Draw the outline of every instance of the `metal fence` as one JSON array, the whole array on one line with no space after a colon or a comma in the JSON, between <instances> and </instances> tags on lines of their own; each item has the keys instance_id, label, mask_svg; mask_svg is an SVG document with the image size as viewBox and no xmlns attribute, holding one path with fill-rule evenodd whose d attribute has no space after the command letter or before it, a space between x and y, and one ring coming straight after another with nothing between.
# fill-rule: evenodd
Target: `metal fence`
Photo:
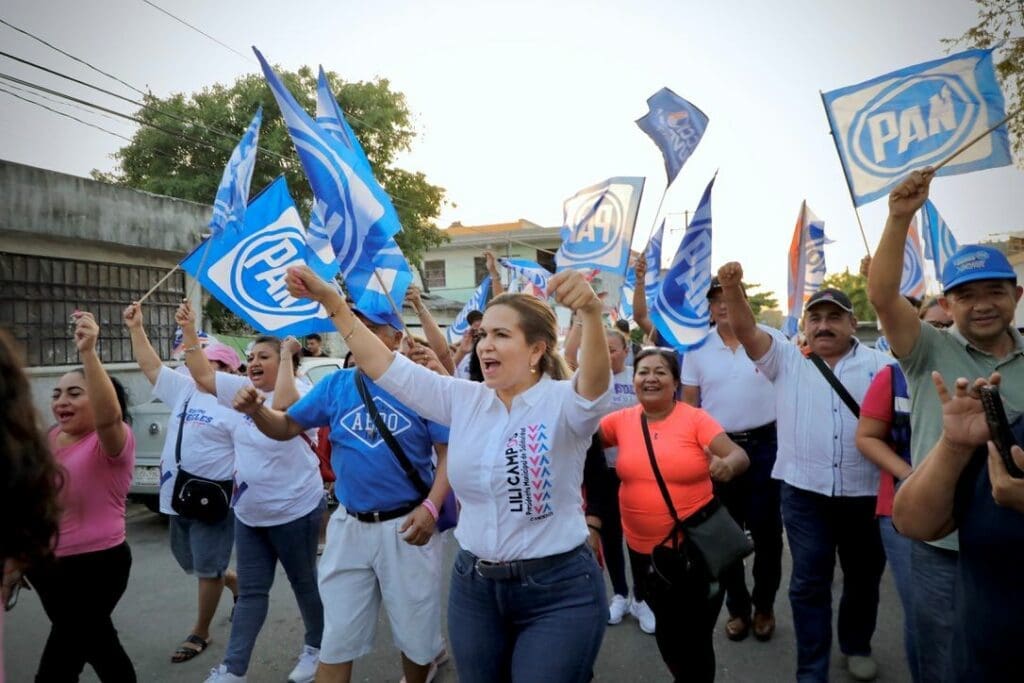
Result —
<instances>
[{"instance_id":1,"label":"metal fence","mask_svg":"<svg viewBox=\"0 0 1024 683\"><path fill-rule=\"evenodd\" d=\"M100 325L99 354L104 363L133 361L130 338L121 321L122 310L132 301L147 291L167 273L166 268L44 257L0 252L0 325L5 327L23 344L29 366L55 366L79 363L78 353L74 343L70 321L73 312L79 310L92 312ZM174 313L185 292L185 273L175 272L144 303L146 329L153 346L163 359L169 358L175 329Z\"/></svg>"}]
</instances>

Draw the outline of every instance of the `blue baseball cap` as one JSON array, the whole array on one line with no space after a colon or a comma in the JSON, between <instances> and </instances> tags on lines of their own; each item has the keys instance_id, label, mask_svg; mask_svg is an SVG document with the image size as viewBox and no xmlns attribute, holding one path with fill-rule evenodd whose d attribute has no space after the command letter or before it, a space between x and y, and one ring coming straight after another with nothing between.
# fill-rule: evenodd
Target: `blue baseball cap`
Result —
<instances>
[{"instance_id":1,"label":"blue baseball cap","mask_svg":"<svg viewBox=\"0 0 1024 683\"><path fill-rule=\"evenodd\" d=\"M403 330L404 326L403 322L395 312L394 310L388 309L387 311L375 312L367 311L353 307L353 312L360 316L366 321L375 325L387 325L397 330Z\"/></svg>"},{"instance_id":2,"label":"blue baseball cap","mask_svg":"<svg viewBox=\"0 0 1024 683\"><path fill-rule=\"evenodd\" d=\"M1004 254L996 248L980 245L966 245L958 248L956 252L948 259L943 268L942 277L943 293L964 284L981 280L1008 280L1017 281L1016 273Z\"/></svg>"}]
</instances>

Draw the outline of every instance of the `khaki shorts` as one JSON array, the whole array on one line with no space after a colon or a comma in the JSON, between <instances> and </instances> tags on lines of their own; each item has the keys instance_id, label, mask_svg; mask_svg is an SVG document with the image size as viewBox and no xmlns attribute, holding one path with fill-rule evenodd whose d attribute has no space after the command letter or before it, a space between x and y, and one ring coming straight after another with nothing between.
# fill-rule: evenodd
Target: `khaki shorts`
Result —
<instances>
[{"instance_id":1,"label":"khaki shorts","mask_svg":"<svg viewBox=\"0 0 1024 683\"><path fill-rule=\"evenodd\" d=\"M376 633L380 607L383 602L392 629L395 646L411 661L423 665L430 663L443 647L441 632L441 556L442 540L437 533L425 546L413 546L404 541L399 530L405 518L375 523L362 522L349 515L343 506L339 506L330 519L327 530L327 542L318 568L320 593L324 608L324 629L319 660L329 665L352 661L371 652Z\"/></svg>"}]
</instances>

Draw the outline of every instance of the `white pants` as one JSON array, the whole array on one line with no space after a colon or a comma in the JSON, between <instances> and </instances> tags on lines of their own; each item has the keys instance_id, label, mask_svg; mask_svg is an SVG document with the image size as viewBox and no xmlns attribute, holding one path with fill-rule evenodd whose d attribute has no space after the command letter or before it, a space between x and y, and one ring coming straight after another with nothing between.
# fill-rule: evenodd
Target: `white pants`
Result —
<instances>
[{"instance_id":1,"label":"white pants","mask_svg":"<svg viewBox=\"0 0 1024 683\"><path fill-rule=\"evenodd\" d=\"M411 661L423 665L430 663L443 647L441 635L441 540L436 533L425 546L415 546L405 542L399 530L406 517L369 524L350 516L343 506L339 506L330 519L327 530L327 542L319 566L319 587L324 609L324 630L319 661L333 665L351 661L371 652L382 600L392 629L395 646Z\"/></svg>"}]
</instances>

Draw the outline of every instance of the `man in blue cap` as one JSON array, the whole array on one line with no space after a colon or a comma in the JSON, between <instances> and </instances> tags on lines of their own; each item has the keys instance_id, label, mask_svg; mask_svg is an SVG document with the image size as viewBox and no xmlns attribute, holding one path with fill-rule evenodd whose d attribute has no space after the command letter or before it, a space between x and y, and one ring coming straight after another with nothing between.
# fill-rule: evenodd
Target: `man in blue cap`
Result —
<instances>
[{"instance_id":1,"label":"man in blue cap","mask_svg":"<svg viewBox=\"0 0 1024 683\"><path fill-rule=\"evenodd\" d=\"M911 451L913 466L918 467L942 434L942 408L931 378L932 370L941 373L948 387L960 376L972 380L999 371L1002 375L1001 393L1011 419L1024 411L1024 340L1013 325L1015 309L1022 294L1015 272L1002 252L984 245L963 245L948 259L943 269L941 305L952 316L955 326L943 331L921 322L912 306L899 293L906 239L912 218L927 198L933 173L930 168L913 173L890 194L888 220L869 270L868 293L894 353L906 375L911 396ZM912 619L918 643L924 645L916 655L922 681L942 681L949 670L953 628L953 595L959 544L955 533L933 543L915 542L911 553Z\"/></svg>"}]
</instances>

